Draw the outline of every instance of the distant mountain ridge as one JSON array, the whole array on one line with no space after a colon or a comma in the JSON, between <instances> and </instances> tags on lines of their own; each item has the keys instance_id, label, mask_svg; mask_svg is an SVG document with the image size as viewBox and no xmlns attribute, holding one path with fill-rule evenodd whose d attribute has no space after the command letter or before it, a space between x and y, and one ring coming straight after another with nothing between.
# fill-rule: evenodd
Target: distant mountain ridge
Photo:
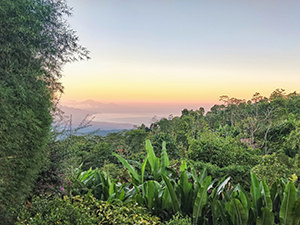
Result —
<instances>
[{"instance_id":1,"label":"distant mountain ridge","mask_svg":"<svg viewBox=\"0 0 300 225\"><path fill-rule=\"evenodd\" d=\"M90 119L94 117L91 121L92 128L103 130L118 130L131 129L142 124L149 125L155 120L159 120L161 118L166 118L179 115L184 108L191 108L198 109L200 104L184 103L179 104L171 103L104 103L89 99L81 101L73 100L64 101L58 106L64 113L65 117L68 117L72 119L72 124L75 126L80 124L84 118L88 117Z\"/></svg>"},{"instance_id":2,"label":"distant mountain ridge","mask_svg":"<svg viewBox=\"0 0 300 225\"><path fill-rule=\"evenodd\" d=\"M91 119L90 123L92 127L88 130L90 131L99 129L102 130L117 130L132 129L134 126L134 124L117 122L106 122L96 121L92 119L93 115L94 115L98 112L86 109L82 109L65 106L60 106L60 109L64 112L64 116L72 120L72 123L74 127L78 126L84 119L84 118Z\"/></svg>"}]
</instances>

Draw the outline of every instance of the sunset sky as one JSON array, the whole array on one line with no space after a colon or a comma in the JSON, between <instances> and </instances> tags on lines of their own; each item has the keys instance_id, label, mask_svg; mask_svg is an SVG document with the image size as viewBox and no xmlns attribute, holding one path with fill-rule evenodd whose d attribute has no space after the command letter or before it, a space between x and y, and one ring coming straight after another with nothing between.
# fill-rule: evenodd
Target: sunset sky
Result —
<instances>
[{"instance_id":1,"label":"sunset sky","mask_svg":"<svg viewBox=\"0 0 300 225\"><path fill-rule=\"evenodd\" d=\"M69 20L71 27L76 31L82 45L90 50L91 60L69 64L64 68L62 83L65 87L65 93L61 102L90 99L105 103L147 102L158 103L174 103L209 104L218 103L219 96L228 95L232 97L250 99L253 93L259 92L267 97L275 88L283 88L288 92L299 91L300 77L300 1L279 1L275 0L247 1L208 1L192 0L188 1L166 0L69 0L68 4L73 8L73 15Z\"/></svg>"}]
</instances>

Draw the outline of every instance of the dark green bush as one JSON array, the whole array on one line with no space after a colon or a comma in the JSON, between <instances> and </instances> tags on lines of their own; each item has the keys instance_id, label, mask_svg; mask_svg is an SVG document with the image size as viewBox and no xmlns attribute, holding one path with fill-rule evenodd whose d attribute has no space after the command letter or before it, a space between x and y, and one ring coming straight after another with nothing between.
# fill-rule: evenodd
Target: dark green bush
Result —
<instances>
[{"instance_id":1,"label":"dark green bush","mask_svg":"<svg viewBox=\"0 0 300 225\"><path fill-rule=\"evenodd\" d=\"M202 169L206 168L207 171L209 175L211 175L214 179L219 180L223 177L225 176L227 177L231 177L231 183L234 184L239 184L243 186L244 188L248 189L250 185L250 172L251 168L250 166L238 165L231 165L224 167L221 168L214 164L210 163L200 162L202 161L195 162L191 161L192 164L197 171L201 171Z\"/></svg>"},{"instance_id":2,"label":"dark green bush","mask_svg":"<svg viewBox=\"0 0 300 225\"><path fill-rule=\"evenodd\" d=\"M62 86L58 80L61 76L61 69L64 64L78 59L85 58L87 51L78 44L78 39L73 30L68 25L64 19L70 14L70 9L66 4L64 0L58 1L22 0L0 0L0 7L0 133L0 223L5 225L13 223L14 217L13 213L30 193L38 174L47 161L48 155L47 144L52 121L51 114L57 93L62 92Z\"/></svg>"},{"instance_id":3,"label":"dark green bush","mask_svg":"<svg viewBox=\"0 0 300 225\"><path fill-rule=\"evenodd\" d=\"M299 157L298 153L295 157L296 158L291 158L286 155L283 153L274 153L270 155L266 155L262 157L262 162L259 164L252 168L252 172L261 180L266 180L266 182L270 185L272 185L277 179L281 179L282 178L287 179L293 175L294 174L298 176L299 178L300 174L299 161Z\"/></svg>"},{"instance_id":4,"label":"dark green bush","mask_svg":"<svg viewBox=\"0 0 300 225\"><path fill-rule=\"evenodd\" d=\"M12 212L12 208L17 208L20 203L23 202L31 190L39 172L43 165L47 164L47 148L48 136L50 129L51 122L50 109L51 104L47 90L44 83L35 77L28 78L28 82L24 79L18 79L18 74L11 75L2 73L2 65L0 61L0 156L0 175L2 182L0 180L0 220L0 224L9 224L10 218L13 218ZM27 67L27 71L22 71L24 76L33 76L29 73L36 73ZM6 81L2 82L3 76ZM1 14L0 19L2 21Z\"/></svg>"},{"instance_id":5,"label":"dark green bush","mask_svg":"<svg viewBox=\"0 0 300 225\"><path fill-rule=\"evenodd\" d=\"M168 156L173 159L178 159L179 157L179 150L176 141L173 136L172 136L169 134L160 132L154 135L153 136L151 140L155 153L158 156L160 156L162 144L164 142L166 142L166 145Z\"/></svg>"},{"instance_id":6,"label":"dark green bush","mask_svg":"<svg viewBox=\"0 0 300 225\"><path fill-rule=\"evenodd\" d=\"M206 130L196 139L191 140L189 149L188 158L197 161L209 162L216 165L221 168L234 164L243 165L248 165L253 166L258 163L259 155L258 157L259 152L256 150L249 147L244 146L241 142L236 139L229 136L227 137L220 136L218 133L213 132L209 130Z\"/></svg>"},{"instance_id":7,"label":"dark green bush","mask_svg":"<svg viewBox=\"0 0 300 225\"><path fill-rule=\"evenodd\" d=\"M194 165L197 170L202 170L203 168L207 168L208 173L216 179L220 179L224 176L230 176L232 183L236 184L240 183L245 188L249 187L250 181L250 172L251 168L258 164L260 161L261 156L259 154L259 150L248 147L244 145L236 139L229 136L227 137L223 137L218 134L208 130L206 130L196 139L192 140L190 145L188 157Z\"/></svg>"}]
</instances>

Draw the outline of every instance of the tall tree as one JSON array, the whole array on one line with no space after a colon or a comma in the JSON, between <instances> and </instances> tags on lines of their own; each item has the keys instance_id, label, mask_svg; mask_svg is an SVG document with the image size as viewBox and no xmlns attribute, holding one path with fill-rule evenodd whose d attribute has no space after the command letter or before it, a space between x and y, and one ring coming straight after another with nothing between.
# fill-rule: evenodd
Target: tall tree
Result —
<instances>
[{"instance_id":1,"label":"tall tree","mask_svg":"<svg viewBox=\"0 0 300 225\"><path fill-rule=\"evenodd\" d=\"M86 58L88 53L86 49L78 45L78 38L66 22L66 18L70 15L70 9L63 0L0 0L0 7L0 224L12 224L13 212L24 200L30 191L37 175L45 161L47 155L46 146L51 125L51 110L53 110L53 104L59 92L64 91L59 81L62 67L65 63L79 59Z\"/></svg>"}]
</instances>

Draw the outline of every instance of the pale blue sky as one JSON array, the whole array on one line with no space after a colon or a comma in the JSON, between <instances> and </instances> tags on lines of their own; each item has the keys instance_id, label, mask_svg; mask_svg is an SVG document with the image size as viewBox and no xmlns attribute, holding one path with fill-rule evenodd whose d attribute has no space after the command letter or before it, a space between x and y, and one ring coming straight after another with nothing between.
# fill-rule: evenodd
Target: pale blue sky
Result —
<instances>
[{"instance_id":1,"label":"pale blue sky","mask_svg":"<svg viewBox=\"0 0 300 225\"><path fill-rule=\"evenodd\" d=\"M157 101L183 101L208 102L217 101L219 96L226 94L240 98L247 98L257 91L267 95L276 88L284 88L288 91L299 91L300 75L300 1L236 1L201 1L141 0L137 1L125 0L68 0L69 5L73 8L73 16L70 20L71 25L77 32L80 38L80 42L90 50L92 59L88 62L75 63L67 66L65 72L66 76L63 80L66 90L65 98L90 98L102 101ZM134 90L139 98L135 98Z\"/></svg>"}]
</instances>

